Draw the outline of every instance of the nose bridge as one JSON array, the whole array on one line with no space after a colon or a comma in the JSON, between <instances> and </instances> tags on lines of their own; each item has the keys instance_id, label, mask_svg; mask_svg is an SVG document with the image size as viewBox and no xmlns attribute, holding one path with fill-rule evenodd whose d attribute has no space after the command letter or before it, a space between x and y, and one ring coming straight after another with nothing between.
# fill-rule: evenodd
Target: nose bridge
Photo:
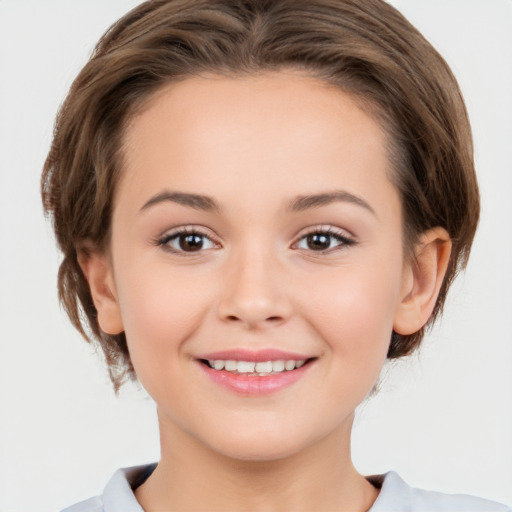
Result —
<instances>
[{"instance_id":1,"label":"nose bridge","mask_svg":"<svg viewBox=\"0 0 512 512\"><path fill-rule=\"evenodd\" d=\"M270 323L274 323L285 320L291 314L291 307L283 283L283 270L275 250L272 244L257 243L254 239L235 247L229 259L229 277L226 281L222 298L219 307L219 313L223 320L234 321L242 323L251 328Z\"/></svg>"}]
</instances>

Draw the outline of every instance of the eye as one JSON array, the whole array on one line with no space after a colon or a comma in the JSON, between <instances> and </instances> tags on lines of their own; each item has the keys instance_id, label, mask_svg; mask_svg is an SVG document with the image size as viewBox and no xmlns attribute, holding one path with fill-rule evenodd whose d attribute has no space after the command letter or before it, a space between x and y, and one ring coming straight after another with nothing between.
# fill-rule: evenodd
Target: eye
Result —
<instances>
[{"instance_id":1,"label":"eye","mask_svg":"<svg viewBox=\"0 0 512 512\"><path fill-rule=\"evenodd\" d=\"M158 240L158 245L163 247L165 249L175 253L192 253L215 248L219 245L205 234L199 231L186 229L166 234Z\"/></svg>"},{"instance_id":2,"label":"eye","mask_svg":"<svg viewBox=\"0 0 512 512\"><path fill-rule=\"evenodd\" d=\"M321 252L325 252L338 248L336 247L353 245L356 242L343 234L336 232L331 229L318 229L307 234L300 238L298 242L295 244L296 248L310 251Z\"/></svg>"}]
</instances>

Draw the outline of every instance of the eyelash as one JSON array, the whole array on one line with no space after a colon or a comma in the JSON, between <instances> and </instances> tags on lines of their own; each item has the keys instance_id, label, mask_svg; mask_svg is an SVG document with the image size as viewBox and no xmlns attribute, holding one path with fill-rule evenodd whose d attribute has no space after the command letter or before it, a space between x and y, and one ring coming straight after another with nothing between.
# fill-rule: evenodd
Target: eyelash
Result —
<instances>
[{"instance_id":1,"label":"eyelash","mask_svg":"<svg viewBox=\"0 0 512 512\"><path fill-rule=\"evenodd\" d=\"M313 235L320 235L331 239L329 246L331 245L333 239L339 243L335 246L323 250L303 249L318 254L327 254L339 250L344 247L349 247L355 245L356 241L344 232L331 226L323 227L322 226L313 228L302 234L298 240L292 246L297 246L302 241Z\"/></svg>"},{"instance_id":2,"label":"eyelash","mask_svg":"<svg viewBox=\"0 0 512 512\"><path fill-rule=\"evenodd\" d=\"M160 237L155 240L156 245L171 253L181 256L188 257L196 253L221 245L216 239L204 232L200 228L192 227L183 227L175 230ZM346 235L343 231L337 230L331 226L327 227L319 227L313 228L301 235L296 242L293 243L292 248L301 250L298 246L305 239L307 244L307 238L314 235L318 235L326 237L331 240L327 249L317 250L305 248L301 249L317 254L326 254L338 250L343 247L348 247L353 245L357 242L352 238ZM179 243L180 237L189 236L194 235L202 239L201 245L197 251L187 251L174 248L168 244L173 240ZM213 246L205 249L202 246L206 238ZM333 239L339 243L333 247L330 247Z\"/></svg>"},{"instance_id":3,"label":"eyelash","mask_svg":"<svg viewBox=\"0 0 512 512\"><path fill-rule=\"evenodd\" d=\"M208 240L215 246L220 246L219 242L215 240L212 236L205 233L199 228L190 226L192 227L181 227L156 239L156 245L160 246L163 249L177 255L187 257L203 251L201 246L199 251L186 251L174 248L169 245L170 242L174 240L178 241L181 237L194 235Z\"/></svg>"}]
</instances>

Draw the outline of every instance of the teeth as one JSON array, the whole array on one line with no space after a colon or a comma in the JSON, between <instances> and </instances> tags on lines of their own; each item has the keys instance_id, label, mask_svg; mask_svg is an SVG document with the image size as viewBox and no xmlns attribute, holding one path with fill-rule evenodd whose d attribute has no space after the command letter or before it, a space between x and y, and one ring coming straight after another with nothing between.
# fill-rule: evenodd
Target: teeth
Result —
<instances>
[{"instance_id":1,"label":"teeth","mask_svg":"<svg viewBox=\"0 0 512 512\"><path fill-rule=\"evenodd\" d=\"M272 372L272 364L271 360L266 362L257 362L255 366L255 368L257 373L268 373Z\"/></svg>"},{"instance_id":2,"label":"teeth","mask_svg":"<svg viewBox=\"0 0 512 512\"><path fill-rule=\"evenodd\" d=\"M305 364L305 360L280 360L259 362L249 361L221 360L209 360L208 363L210 367L216 370L225 370L231 372L243 374L256 374L261 376L265 376L274 373L280 373L284 371L290 371L301 367Z\"/></svg>"},{"instance_id":3,"label":"teeth","mask_svg":"<svg viewBox=\"0 0 512 512\"><path fill-rule=\"evenodd\" d=\"M284 371L285 367L285 361L281 360L277 360L279 361L273 361L272 364L272 371L275 372L280 372Z\"/></svg>"},{"instance_id":4,"label":"teeth","mask_svg":"<svg viewBox=\"0 0 512 512\"><path fill-rule=\"evenodd\" d=\"M296 366L296 364L294 360L287 360L285 363L285 369L289 371L289 370L293 370Z\"/></svg>"},{"instance_id":5,"label":"teeth","mask_svg":"<svg viewBox=\"0 0 512 512\"><path fill-rule=\"evenodd\" d=\"M239 373L253 373L255 369L256 363L254 362L238 361L237 365L237 369Z\"/></svg>"}]
</instances>

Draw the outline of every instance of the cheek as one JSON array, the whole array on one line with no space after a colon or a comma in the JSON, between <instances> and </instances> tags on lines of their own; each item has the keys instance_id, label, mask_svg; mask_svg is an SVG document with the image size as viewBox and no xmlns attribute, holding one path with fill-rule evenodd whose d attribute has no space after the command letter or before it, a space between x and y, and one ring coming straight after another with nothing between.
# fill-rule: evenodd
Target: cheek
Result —
<instances>
[{"instance_id":1,"label":"cheek","mask_svg":"<svg viewBox=\"0 0 512 512\"><path fill-rule=\"evenodd\" d=\"M183 273L171 272L167 269L160 268L158 272L148 270L152 267L148 266L143 272L136 268L126 267L125 274L141 276L136 280L119 278L119 283L127 283L127 289L118 288L119 302L130 355L137 374L144 381L144 374L151 373L166 372L176 365L180 357L186 357L182 349L184 344L195 332L208 309L211 299L207 294L199 292L194 280L183 282ZM209 289L204 285L203 290Z\"/></svg>"},{"instance_id":2,"label":"cheek","mask_svg":"<svg viewBox=\"0 0 512 512\"><path fill-rule=\"evenodd\" d=\"M388 267L382 263L372 265L352 265L346 268L335 269L332 274L316 280L315 285L308 294L309 320L327 344L329 350L338 357L332 359L338 364L346 364L350 373L356 373L358 369L365 368L365 372L378 373L386 355L392 331L395 310L399 300L401 269L396 265Z\"/></svg>"}]
</instances>

